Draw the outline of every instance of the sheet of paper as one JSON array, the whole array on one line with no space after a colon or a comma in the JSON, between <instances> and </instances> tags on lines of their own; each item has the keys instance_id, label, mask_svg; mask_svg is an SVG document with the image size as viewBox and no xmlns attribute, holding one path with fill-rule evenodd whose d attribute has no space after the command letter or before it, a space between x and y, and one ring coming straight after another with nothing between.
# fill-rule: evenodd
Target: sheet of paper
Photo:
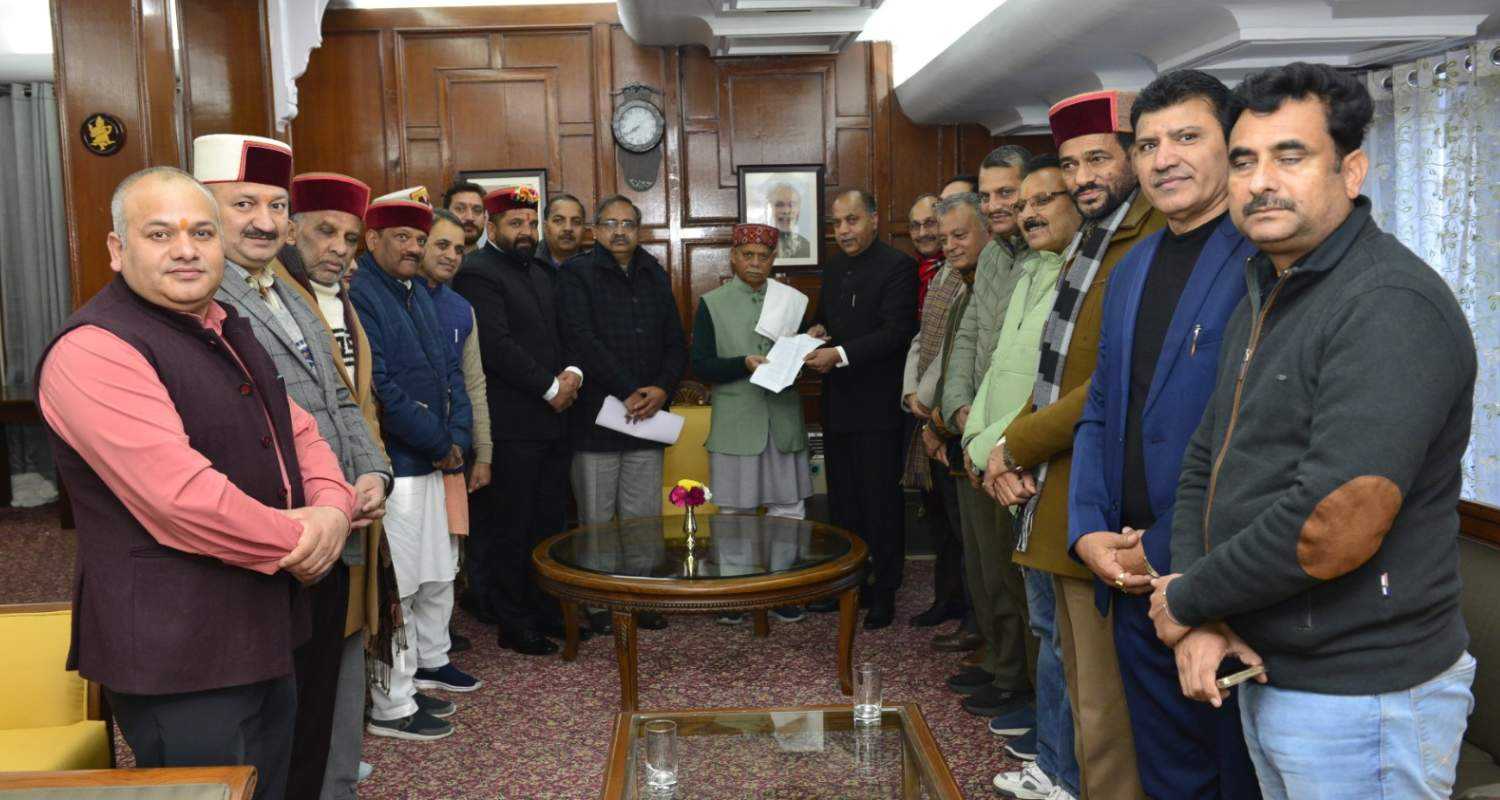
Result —
<instances>
[{"instance_id":1,"label":"sheet of paper","mask_svg":"<svg viewBox=\"0 0 1500 800\"><path fill-rule=\"evenodd\" d=\"M613 396L607 396L595 420L597 425L637 438L659 442L669 445L675 444L682 430L685 421L684 417L665 411L659 411L650 418L637 422L629 422L626 418L626 409L624 403Z\"/></svg>"},{"instance_id":2,"label":"sheet of paper","mask_svg":"<svg viewBox=\"0 0 1500 800\"><path fill-rule=\"evenodd\" d=\"M761 335L773 341L792 336L797 332L809 302L808 296L794 288L776 280L768 280L766 286L766 294L755 330Z\"/></svg>"},{"instance_id":3,"label":"sheet of paper","mask_svg":"<svg viewBox=\"0 0 1500 800\"><path fill-rule=\"evenodd\" d=\"M750 382L773 392L780 392L794 383L807 355L824 344L821 340L806 334L778 338L766 356L767 362L758 366L750 378Z\"/></svg>"}]
</instances>

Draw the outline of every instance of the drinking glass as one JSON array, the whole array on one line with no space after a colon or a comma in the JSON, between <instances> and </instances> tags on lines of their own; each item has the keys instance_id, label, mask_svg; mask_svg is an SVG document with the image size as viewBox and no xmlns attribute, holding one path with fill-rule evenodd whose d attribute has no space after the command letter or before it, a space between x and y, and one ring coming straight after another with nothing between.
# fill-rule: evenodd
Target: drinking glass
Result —
<instances>
[{"instance_id":1,"label":"drinking glass","mask_svg":"<svg viewBox=\"0 0 1500 800\"><path fill-rule=\"evenodd\" d=\"M677 782L677 726L672 720L651 720L644 723L643 729L645 734L647 783L649 787L658 788L675 786Z\"/></svg>"},{"instance_id":2,"label":"drinking glass","mask_svg":"<svg viewBox=\"0 0 1500 800\"><path fill-rule=\"evenodd\" d=\"M882 705L882 693L881 676L878 666L870 662L865 662L857 666L854 676L854 694L853 717L856 724L877 724L880 720Z\"/></svg>"}]
</instances>

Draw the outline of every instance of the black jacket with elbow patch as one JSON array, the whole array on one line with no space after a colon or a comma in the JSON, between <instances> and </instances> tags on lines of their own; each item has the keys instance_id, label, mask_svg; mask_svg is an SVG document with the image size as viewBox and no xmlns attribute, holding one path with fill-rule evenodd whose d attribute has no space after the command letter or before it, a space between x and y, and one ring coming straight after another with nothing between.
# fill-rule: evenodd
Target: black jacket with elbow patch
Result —
<instances>
[{"instance_id":1,"label":"black jacket with elbow patch","mask_svg":"<svg viewBox=\"0 0 1500 800\"><path fill-rule=\"evenodd\" d=\"M1410 688L1440 674L1459 658L1469 642L1459 605L1458 543L1461 460L1469 439L1476 368L1473 334L1452 292L1436 272L1371 220L1368 200L1360 197L1348 218L1318 247L1278 277L1263 253L1247 262L1248 292L1225 330L1217 387L1184 459L1173 530L1172 565L1183 574L1167 588L1172 616L1187 626L1223 619L1264 658L1272 686L1331 694L1371 694Z\"/></svg>"}]
</instances>

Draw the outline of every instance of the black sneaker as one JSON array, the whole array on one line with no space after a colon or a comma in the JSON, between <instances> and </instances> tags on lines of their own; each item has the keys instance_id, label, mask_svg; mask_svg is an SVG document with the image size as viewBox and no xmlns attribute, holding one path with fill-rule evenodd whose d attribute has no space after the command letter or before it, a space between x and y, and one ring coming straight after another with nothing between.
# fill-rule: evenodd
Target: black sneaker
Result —
<instances>
[{"instance_id":1,"label":"black sneaker","mask_svg":"<svg viewBox=\"0 0 1500 800\"><path fill-rule=\"evenodd\" d=\"M456 704L450 701L416 692L414 698L419 710L437 718L446 718L452 716L456 711Z\"/></svg>"},{"instance_id":2,"label":"black sneaker","mask_svg":"<svg viewBox=\"0 0 1500 800\"><path fill-rule=\"evenodd\" d=\"M369 720L365 730L373 735L412 741L432 741L444 738L452 734L454 729L452 725L425 712L418 710L408 717L387 721Z\"/></svg>"},{"instance_id":3,"label":"black sneaker","mask_svg":"<svg viewBox=\"0 0 1500 800\"><path fill-rule=\"evenodd\" d=\"M1033 700L1031 693L999 689L991 685L982 688L965 699L962 703L964 710L982 717L990 718L1004 715L1026 705Z\"/></svg>"},{"instance_id":4,"label":"black sneaker","mask_svg":"<svg viewBox=\"0 0 1500 800\"><path fill-rule=\"evenodd\" d=\"M951 690L960 694L972 694L994 683L995 675L979 667L970 667L962 670L948 679L946 683Z\"/></svg>"}]
</instances>

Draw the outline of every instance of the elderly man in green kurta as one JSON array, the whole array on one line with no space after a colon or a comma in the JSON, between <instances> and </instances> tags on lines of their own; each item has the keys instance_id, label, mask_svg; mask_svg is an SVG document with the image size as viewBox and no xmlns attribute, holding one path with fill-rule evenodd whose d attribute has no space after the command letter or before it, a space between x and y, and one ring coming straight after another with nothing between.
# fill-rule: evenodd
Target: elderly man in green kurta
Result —
<instances>
[{"instance_id":1,"label":"elderly man in green kurta","mask_svg":"<svg viewBox=\"0 0 1500 800\"><path fill-rule=\"evenodd\" d=\"M775 342L755 330L768 295L768 283L777 250L779 231L768 225L742 224L735 226L730 260L735 277L702 297L694 320L691 359L694 374L716 384L712 394L712 415L706 447L710 455L710 483L721 514L755 515L763 506L768 516L805 519L805 499L813 493L800 393L792 386L774 393L748 381ZM772 615L789 623L804 618L800 607L774 608ZM795 548L778 547L773 541L771 560L795 555ZM737 624L745 619L742 614L721 615L720 623Z\"/></svg>"}]
</instances>

